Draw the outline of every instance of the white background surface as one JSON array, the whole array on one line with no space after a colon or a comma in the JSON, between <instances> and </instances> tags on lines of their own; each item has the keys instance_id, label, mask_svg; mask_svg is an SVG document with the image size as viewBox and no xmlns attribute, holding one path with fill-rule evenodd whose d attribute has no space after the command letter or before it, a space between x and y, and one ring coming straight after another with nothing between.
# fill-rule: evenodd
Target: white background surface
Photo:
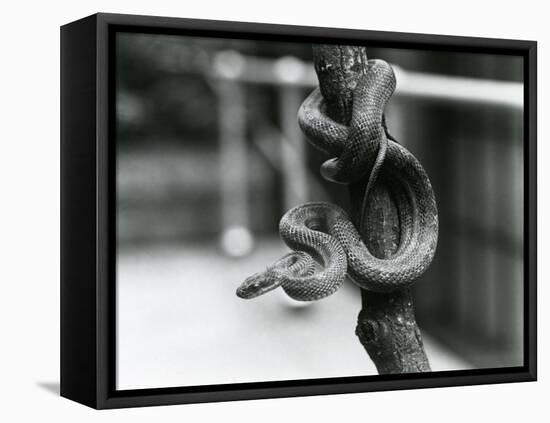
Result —
<instances>
[{"instance_id":1,"label":"white background surface","mask_svg":"<svg viewBox=\"0 0 550 423\"><path fill-rule=\"evenodd\" d=\"M524 1L512 3L462 0L453 2L429 1L329 2L311 1L279 0L274 2L218 1L114 1L97 0L74 2L10 2L3 5L1 44L1 155L0 178L2 197L1 219L2 273L3 292L0 298L1 420L7 422L30 421L188 421L278 422L283 421L349 421L388 422L401 420L426 422L513 421L548 421L548 360L548 299L548 243L550 228L544 218L550 214L547 185L550 181L548 144L550 103L548 99L550 66L548 16L544 1ZM178 406L96 412L56 396L58 380L59 322L59 25L98 11L339 27L539 40L539 217L539 357L539 383L529 383L240 402Z\"/></svg>"},{"instance_id":2,"label":"white background surface","mask_svg":"<svg viewBox=\"0 0 550 423\"><path fill-rule=\"evenodd\" d=\"M217 254L211 245L145 246L118 251L117 268L117 390L215 384L371 375L377 371L354 334L361 297L358 287L349 280L334 294L322 301L305 303L291 300L281 288L251 301L244 301L235 295L235 286L250 274L250 265L264 266L287 252L279 240L258 242L252 254L243 262ZM423 331L424 346L433 371L470 369L471 365Z\"/></svg>"}]
</instances>

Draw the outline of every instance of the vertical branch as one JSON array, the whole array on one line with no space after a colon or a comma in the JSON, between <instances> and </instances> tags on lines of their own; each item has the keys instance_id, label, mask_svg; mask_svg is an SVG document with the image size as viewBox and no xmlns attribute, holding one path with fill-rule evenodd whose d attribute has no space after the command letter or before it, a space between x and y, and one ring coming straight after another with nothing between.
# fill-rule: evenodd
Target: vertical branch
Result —
<instances>
[{"instance_id":1,"label":"vertical branch","mask_svg":"<svg viewBox=\"0 0 550 423\"><path fill-rule=\"evenodd\" d=\"M429 363L425 354L419 328L416 323L412 296L409 288L386 294L380 294L361 289L362 308L359 314L356 333L361 343L375 364L380 374L421 372L430 371ZM320 89L325 101L327 114L333 119L341 123L348 124L351 115L352 101L352 93L360 77L366 72L367 62L366 50L362 47L326 45L313 45L314 62L319 82ZM364 231L361 236L372 254L380 258L386 258L396 251L399 245L400 226L395 203L382 181L376 183L369 197L369 203L365 218ZM361 203L366 184L365 180L350 185L351 215L355 226L359 228Z\"/></svg>"}]
</instances>

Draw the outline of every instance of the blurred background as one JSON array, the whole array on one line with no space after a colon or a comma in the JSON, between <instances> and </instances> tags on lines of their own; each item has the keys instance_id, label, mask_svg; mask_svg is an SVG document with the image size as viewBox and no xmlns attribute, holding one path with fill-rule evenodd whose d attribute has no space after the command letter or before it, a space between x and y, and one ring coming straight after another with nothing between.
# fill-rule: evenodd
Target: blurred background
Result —
<instances>
[{"instance_id":1,"label":"blurred background","mask_svg":"<svg viewBox=\"0 0 550 423\"><path fill-rule=\"evenodd\" d=\"M377 373L354 333L357 315L361 307L359 290L349 280L341 290L323 301L305 304L293 302L280 289L249 302L235 297L235 289L249 275L263 269L288 251L277 234L278 221L287 209L304 201L324 200L348 207L347 189L321 179L318 167L326 158L307 143L298 128L296 114L302 101L317 84L309 44L125 33L117 33L117 131L117 388L124 389L347 376ZM367 48L368 58L381 58L393 64L398 86L386 112L390 132L420 160L430 177L438 201L440 224L439 243L435 259L427 273L414 285L415 309L433 371L523 365L523 63L521 57L432 51Z\"/></svg>"}]
</instances>

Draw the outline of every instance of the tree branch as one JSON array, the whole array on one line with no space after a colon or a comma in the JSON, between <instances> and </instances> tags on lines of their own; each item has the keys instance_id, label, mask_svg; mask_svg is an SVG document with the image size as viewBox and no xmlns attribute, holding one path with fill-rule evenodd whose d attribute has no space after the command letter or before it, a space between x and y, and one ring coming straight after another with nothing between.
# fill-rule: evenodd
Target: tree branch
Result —
<instances>
[{"instance_id":1,"label":"tree branch","mask_svg":"<svg viewBox=\"0 0 550 423\"><path fill-rule=\"evenodd\" d=\"M380 294L361 289L362 309L359 314L356 333L361 343L375 364L380 374L421 372L430 371L429 363L424 350L420 332L415 319L411 292L409 288L386 294ZM313 55L320 88L326 104L326 113L333 119L341 123L348 124L351 116L352 100L352 93L360 76L366 73L367 65L367 57L365 47L326 45L313 45ZM396 205L383 181L378 181L369 195L369 203L366 213L362 238L372 254L380 258L386 258L396 251L399 245L400 227ZM359 222L362 199L366 185L365 180L350 185L351 215L356 228L360 227Z\"/></svg>"}]
</instances>

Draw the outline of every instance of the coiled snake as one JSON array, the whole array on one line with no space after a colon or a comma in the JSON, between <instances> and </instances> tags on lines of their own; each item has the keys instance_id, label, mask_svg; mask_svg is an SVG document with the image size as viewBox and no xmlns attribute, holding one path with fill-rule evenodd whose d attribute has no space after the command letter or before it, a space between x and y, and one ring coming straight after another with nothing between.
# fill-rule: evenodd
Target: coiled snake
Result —
<instances>
[{"instance_id":1,"label":"coiled snake","mask_svg":"<svg viewBox=\"0 0 550 423\"><path fill-rule=\"evenodd\" d=\"M343 284L346 274L361 288L378 292L388 292L408 286L428 268L434 256L438 237L437 209L434 194L426 172L416 158L406 148L389 138L385 128L384 108L395 89L396 81L391 65L381 60L369 60L365 75L360 78L353 92L353 105L349 127L335 122L325 115L322 95L317 87L302 104L298 113L298 120L301 130L315 147L333 157L322 164L321 173L324 178L337 183L352 183L368 177L362 208L364 214L369 193L374 183L379 180L388 188L396 204L401 231L399 247L393 255L385 259L377 258L371 254L344 210L337 206L322 202L306 203L292 208L281 219L279 229L281 238L294 251L286 255L262 271L247 278L237 289L237 295L242 298L254 298L280 286L293 299L303 301L317 300L331 295ZM324 267L321 271L315 271L315 260Z\"/></svg>"}]
</instances>

